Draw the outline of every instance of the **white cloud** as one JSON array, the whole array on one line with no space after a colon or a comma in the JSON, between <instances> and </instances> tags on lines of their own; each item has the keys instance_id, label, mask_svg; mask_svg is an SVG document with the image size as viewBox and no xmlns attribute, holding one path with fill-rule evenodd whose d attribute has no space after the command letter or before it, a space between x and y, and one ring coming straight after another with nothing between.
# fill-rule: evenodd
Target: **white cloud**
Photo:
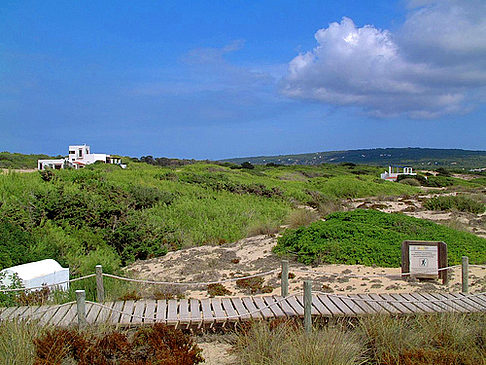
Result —
<instances>
[{"instance_id":1,"label":"white cloud","mask_svg":"<svg viewBox=\"0 0 486 365\"><path fill-rule=\"evenodd\" d=\"M289 97L314 100L333 105L360 107L373 115L381 117L404 115L414 118L433 118L446 114L467 112L484 98L486 82L486 2L473 0L461 1L443 0L439 2L429 1L412 1L406 21L396 34L367 25L358 29L351 19L345 18L317 31L315 35L318 44L313 50L298 55L289 63L288 72L281 84L281 91Z\"/></svg>"}]
</instances>

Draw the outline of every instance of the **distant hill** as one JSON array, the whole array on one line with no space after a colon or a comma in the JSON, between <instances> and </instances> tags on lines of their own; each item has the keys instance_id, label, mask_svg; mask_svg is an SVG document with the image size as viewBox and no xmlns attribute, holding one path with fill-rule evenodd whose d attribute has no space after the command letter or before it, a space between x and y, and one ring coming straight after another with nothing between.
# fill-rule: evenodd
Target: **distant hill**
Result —
<instances>
[{"instance_id":1,"label":"distant hill","mask_svg":"<svg viewBox=\"0 0 486 365\"><path fill-rule=\"evenodd\" d=\"M37 159L49 159L54 157L42 154L27 154L4 152L0 152L0 168L11 169L33 169L37 167Z\"/></svg>"},{"instance_id":2,"label":"distant hill","mask_svg":"<svg viewBox=\"0 0 486 365\"><path fill-rule=\"evenodd\" d=\"M475 168L486 167L486 151L477 151L457 149L406 148L379 148L375 149L366 149L322 152L288 155L250 157L226 159L222 161L237 163L249 162L253 164L264 164L271 163L287 165L317 165L323 163L341 163L346 162L350 163L374 165L411 165L418 168L432 168L440 166L452 168Z\"/></svg>"}]
</instances>

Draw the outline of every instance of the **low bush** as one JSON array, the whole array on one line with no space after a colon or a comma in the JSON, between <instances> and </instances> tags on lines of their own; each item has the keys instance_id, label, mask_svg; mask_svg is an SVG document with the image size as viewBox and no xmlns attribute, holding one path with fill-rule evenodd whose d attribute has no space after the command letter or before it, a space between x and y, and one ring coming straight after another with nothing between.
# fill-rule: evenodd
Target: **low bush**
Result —
<instances>
[{"instance_id":1,"label":"low bush","mask_svg":"<svg viewBox=\"0 0 486 365\"><path fill-rule=\"evenodd\" d=\"M188 335L184 334L179 330L168 327L163 324L158 323L151 326L140 327L132 334L116 331L98 335L87 332L82 332L72 329L64 329L58 328L47 331L33 340L35 347L35 357L34 364L39 365L59 365L73 362L79 365L132 364L145 365L159 364L174 365L189 365L198 364L204 361L201 355L201 350Z\"/></svg>"},{"instance_id":2,"label":"low bush","mask_svg":"<svg viewBox=\"0 0 486 365\"><path fill-rule=\"evenodd\" d=\"M209 284L207 288L208 293L210 297L221 296L227 296L232 294L232 292L226 288L223 284L219 283L214 283L216 284Z\"/></svg>"},{"instance_id":3,"label":"low bush","mask_svg":"<svg viewBox=\"0 0 486 365\"><path fill-rule=\"evenodd\" d=\"M400 183L409 185L414 186L418 186L422 185L420 183L417 179L411 178L407 178L399 181L401 182Z\"/></svg>"},{"instance_id":4,"label":"low bush","mask_svg":"<svg viewBox=\"0 0 486 365\"><path fill-rule=\"evenodd\" d=\"M440 196L432 198L426 199L423 204L426 209L431 210L451 211L455 210L464 212L468 212L476 214L482 214L486 209L486 207L483 203L473 199L471 197L463 195L457 195L455 196Z\"/></svg>"},{"instance_id":5,"label":"low bush","mask_svg":"<svg viewBox=\"0 0 486 365\"><path fill-rule=\"evenodd\" d=\"M310 226L296 229L288 229L283 233L274 249L275 252L284 254L291 253L297 255L298 260L307 264L319 262L335 264L361 264L369 266L374 265L386 267L399 267L401 260L401 243L405 240L424 240L443 241L448 244L448 259L450 265L459 264L463 255L467 253L471 261L477 264L486 263L486 239L425 220L407 216L399 213L384 213L379 211L358 209L354 211L334 213L328 216L325 221L314 222Z\"/></svg>"}]
</instances>

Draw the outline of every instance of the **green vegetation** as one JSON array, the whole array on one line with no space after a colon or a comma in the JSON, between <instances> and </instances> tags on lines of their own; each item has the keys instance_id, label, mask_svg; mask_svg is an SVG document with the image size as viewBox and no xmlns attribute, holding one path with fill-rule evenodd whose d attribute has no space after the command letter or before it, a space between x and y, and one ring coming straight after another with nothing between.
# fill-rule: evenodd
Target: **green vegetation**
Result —
<instances>
[{"instance_id":1,"label":"green vegetation","mask_svg":"<svg viewBox=\"0 0 486 365\"><path fill-rule=\"evenodd\" d=\"M196 163L173 167L161 167L132 162L126 170L112 165L96 164L81 170L60 170L44 172L22 173L10 172L0 175L0 268L46 258L56 259L64 266L69 266L73 275L92 273L96 264L102 264L105 272L114 272L121 266L137 260L163 255L168 251L189 246L230 242L258 233L275 233L280 225L290 221L307 221L315 218L291 215L298 205L315 206L322 213L339 209L339 198L411 194L418 192L417 188L376 179L379 170L374 167L347 165L256 167L235 169L233 165Z\"/></svg>"},{"instance_id":2,"label":"green vegetation","mask_svg":"<svg viewBox=\"0 0 486 365\"><path fill-rule=\"evenodd\" d=\"M334 213L327 217L325 221L316 222L307 227L286 230L279 240L274 252L285 254L295 254L300 261L308 264L316 262L348 264L378 265L384 267L400 267L401 243L405 240L426 240L443 241L448 244L448 259L450 265L459 264L463 255L467 255L472 263L481 264L486 262L486 239L478 237L470 233L455 230L449 227L397 213L390 214L372 210L360 210Z\"/></svg>"},{"instance_id":3,"label":"green vegetation","mask_svg":"<svg viewBox=\"0 0 486 365\"><path fill-rule=\"evenodd\" d=\"M280 364L305 365L327 364L332 365L349 365L366 364L375 365L410 365L483 364L486 357L486 318L484 314L473 315L448 314L410 316L404 317L378 316L363 317L357 325L347 326L343 323L333 323L315 328L312 334L306 335L299 323L287 322L254 323L248 330L240 332L235 346L239 364L260 365Z\"/></svg>"},{"instance_id":4,"label":"green vegetation","mask_svg":"<svg viewBox=\"0 0 486 365\"><path fill-rule=\"evenodd\" d=\"M31 154L29 155L17 153L0 152L0 168L11 169L32 169L37 168L37 159L63 158L60 156L54 157L42 154Z\"/></svg>"},{"instance_id":5,"label":"green vegetation","mask_svg":"<svg viewBox=\"0 0 486 365\"><path fill-rule=\"evenodd\" d=\"M337 151L332 151L290 155L268 156L237 158L225 160L231 162L239 164L243 162L249 162L253 164L305 165L318 165L324 163L349 163L388 166L389 165L409 165L416 168L427 169L434 169L444 166L455 169L482 167L486 166L486 151L476 151L456 149L405 148L378 148L376 149L368 149Z\"/></svg>"},{"instance_id":6,"label":"green vegetation","mask_svg":"<svg viewBox=\"0 0 486 365\"><path fill-rule=\"evenodd\" d=\"M472 197L464 195L458 195L454 196L440 196L428 199L424 203L424 207L429 210L454 211L471 212L469 213L479 214L483 213L486 209L485 204L472 198Z\"/></svg>"}]
</instances>

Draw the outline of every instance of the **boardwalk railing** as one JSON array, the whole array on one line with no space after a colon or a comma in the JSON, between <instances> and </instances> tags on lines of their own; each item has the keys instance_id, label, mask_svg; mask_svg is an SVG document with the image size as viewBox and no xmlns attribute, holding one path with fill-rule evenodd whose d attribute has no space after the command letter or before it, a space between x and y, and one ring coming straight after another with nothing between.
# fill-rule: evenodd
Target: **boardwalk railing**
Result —
<instances>
[{"instance_id":1,"label":"boardwalk railing","mask_svg":"<svg viewBox=\"0 0 486 365\"><path fill-rule=\"evenodd\" d=\"M95 273L72 279L52 284L26 288L4 288L0 286L0 293L19 292L53 287L57 287L66 283L72 283L94 277L96 277L97 297L97 302L103 302L105 297L104 282L103 277L142 284L161 285L180 286L193 287L206 286L214 284L223 284L242 280L271 275L280 272L281 286L281 296L284 297L288 295L289 289L289 270L292 269L292 272L318 277L312 279L319 281L319 277L325 277L327 276L345 278L377 278L382 277L396 280L414 275L413 273L381 274L368 274L362 275L350 273L345 274L341 273L316 271L297 268L289 268L289 262L284 259L281 263L281 268L243 276L211 281L191 282L184 281L180 282L172 281L160 281L130 278L112 274L104 273L101 265L96 265L95 269ZM444 271L448 271L461 266L462 278L462 292L467 293L469 289L468 281L469 273L469 267L477 267L486 268L486 265L469 265L468 256L463 256L462 261L462 265L455 265L438 269L430 272Z\"/></svg>"},{"instance_id":2,"label":"boardwalk railing","mask_svg":"<svg viewBox=\"0 0 486 365\"><path fill-rule=\"evenodd\" d=\"M290 302L295 302L298 294L289 295L289 261L282 261L281 268L245 276L205 282L180 282L148 280L129 278L103 272L101 264L96 266L95 273L59 283L31 288L0 288L0 292L17 292L48 287L55 287L59 285L96 277L97 295L97 302L87 301L84 290L76 290L76 312L79 327L84 327L88 322L86 318L86 304L97 307L107 309L113 312L117 312L127 318L137 318L140 322L150 321L151 317L135 313L128 313L114 307L109 307L103 304L105 299L104 277L135 283L156 285L199 286L207 286L213 284L221 284L270 275L280 272L281 282L281 298L274 300L269 300L269 304L255 306L249 311L234 314L226 313L220 319L217 314L211 317L218 320L240 319L250 317L257 313L274 310L279 304L286 305ZM465 255L462 260L462 264L443 268L438 270L450 270L461 266L462 278L462 289L463 297L443 296L439 298L423 296L421 300L414 297L406 298L395 298L388 295L383 295L377 298L371 297L360 298L356 296L350 296L316 292L312 292L312 280L304 280L303 293L301 301L304 323L306 330L311 330L311 316L316 312L313 296L317 294L328 299L320 299L325 301L331 298L335 301L348 302L364 302L363 307L376 308L378 303L406 308L407 304L417 307L422 304L426 304L430 307L445 308L452 309L451 302L460 302L463 308L476 308L478 304L473 298L479 297L479 307L482 311L485 292L463 296L468 293L469 266L486 268L486 265L469 265L468 259ZM393 279L402 278L412 275L411 273L389 274L377 274L365 275L328 273L317 271L292 268L292 271L317 277L313 279L319 281L319 276L335 276L353 278L387 277ZM52 306L45 311L56 309L74 304L74 301L57 306ZM44 315L43 311L36 311L35 316ZM72 309L66 309L67 313ZM28 309L24 312L28 314Z\"/></svg>"}]
</instances>

